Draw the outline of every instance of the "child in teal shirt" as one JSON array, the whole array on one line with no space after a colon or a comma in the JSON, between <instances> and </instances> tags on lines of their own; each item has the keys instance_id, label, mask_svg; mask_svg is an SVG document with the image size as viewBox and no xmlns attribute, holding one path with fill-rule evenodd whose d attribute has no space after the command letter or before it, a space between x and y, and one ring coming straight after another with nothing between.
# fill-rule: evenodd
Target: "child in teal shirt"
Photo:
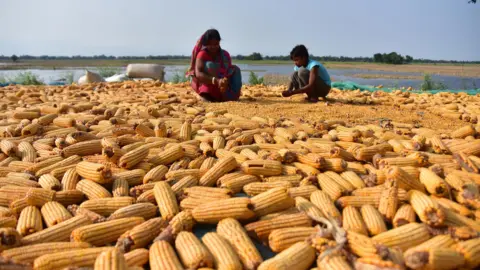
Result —
<instances>
[{"instance_id":1,"label":"child in teal shirt","mask_svg":"<svg viewBox=\"0 0 480 270\"><path fill-rule=\"evenodd\" d=\"M309 54L307 48L303 45L299 45L294 47L290 54L291 60L295 62L294 72L291 77L288 90L282 92L282 96L287 97L298 94L303 94L304 92L307 96L306 100L310 102L317 102L319 97L324 98L326 97L331 89L331 82L330 77L325 67L320 63L309 58Z\"/></svg>"}]
</instances>

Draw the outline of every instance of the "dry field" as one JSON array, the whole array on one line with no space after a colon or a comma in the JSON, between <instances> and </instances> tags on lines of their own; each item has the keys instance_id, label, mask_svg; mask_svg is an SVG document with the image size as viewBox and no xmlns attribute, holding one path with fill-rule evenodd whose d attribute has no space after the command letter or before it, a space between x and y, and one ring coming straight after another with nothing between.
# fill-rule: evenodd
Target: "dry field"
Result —
<instances>
[{"instance_id":1,"label":"dry field","mask_svg":"<svg viewBox=\"0 0 480 270\"><path fill-rule=\"evenodd\" d=\"M283 87L245 87L241 102L201 104L186 85L166 85L159 82L97 83L83 86L41 87L13 86L0 89L0 269L60 270L65 269L179 269L299 269L474 269L480 265L480 138L477 118L480 113L480 97L458 94L365 93L358 91L331 91L331 100L314 104L303 103L302 98L282 99L278 97ZM209 233L200 230L206 226L213 228ZM264 249L268 249L275 254L267 257Z\"/></svg>"}]
</instances>

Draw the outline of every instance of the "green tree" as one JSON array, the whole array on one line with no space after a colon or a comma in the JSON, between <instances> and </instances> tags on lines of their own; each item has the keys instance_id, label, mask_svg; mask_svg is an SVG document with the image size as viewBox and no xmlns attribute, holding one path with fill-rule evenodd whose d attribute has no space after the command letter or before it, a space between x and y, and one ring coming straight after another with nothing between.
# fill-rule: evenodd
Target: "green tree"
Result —
<instances>
[{"instance_id":1,"label":"green tree","mask_svg":"<svg viewBox=\"0 0 480 270\"><path fill-rule=\"evenodd\" d=\"M11 60L14 62L16 62L18 60L18 56L16 56L15 54L11 56Z\"/></svg>"},{"instance_id":2,"label":"green tree","mask_svg":"<svg viewBox=\"0 0 480 270\"><path fill-rule=\"evenodd\" d=\"M257 52L255 52L253 53L246 58L249 60L255 60L255 61L259 60L263 60L263 56L259 53Z\"/></svg>"},{"instance_id":3,"label":"green tree","mask_svg":"<svg viewBox=\"0 0 480 270\"><path fill-rule=\"evenodd\" d=\"M411 55L406 55L405 60L406 63L410 63L413 62L413 57L409 56Z\"/></svg>"},{"instance_id":4,"label":"green tree","mask_svg":"<svg viewBox=\"0 0 480 270\"><path fill-rule=\"evenodd\" d=\"M384 62L384 61L383 57L381 53L377 53L375 54L374 55L374 62L376 62L380 63Z\"/></svg>"}]
</instances>

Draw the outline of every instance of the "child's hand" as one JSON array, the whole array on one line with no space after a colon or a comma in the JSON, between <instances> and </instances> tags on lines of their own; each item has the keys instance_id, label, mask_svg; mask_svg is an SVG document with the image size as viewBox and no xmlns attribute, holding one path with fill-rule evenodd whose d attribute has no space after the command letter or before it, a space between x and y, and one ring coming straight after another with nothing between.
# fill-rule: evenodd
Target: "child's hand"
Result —
<instances>
[{"instance_id":1,"label":"child's hand","mask_svg":"<svg viewBox=\"0 0 480 270\"><path fill-rule=\"evenodd\" d=\"M285 90L287 91L283 91L282 94L283 97L288 97L292 96L292 91L291 91Z\"/></svg>"}]
</instances>

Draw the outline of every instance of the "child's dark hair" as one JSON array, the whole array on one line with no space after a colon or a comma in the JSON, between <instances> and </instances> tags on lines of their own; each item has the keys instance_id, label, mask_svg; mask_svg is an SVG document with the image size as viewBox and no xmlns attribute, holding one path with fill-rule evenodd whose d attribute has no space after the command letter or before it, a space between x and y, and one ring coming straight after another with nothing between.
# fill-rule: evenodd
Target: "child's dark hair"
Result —
<instances>
[{"instance_id":1,"label":"child's dark hair","mask_svg":"<svg viewBox=\"0 0 480 270\"><path fill-rule=\"evenodd\" d=\"M293 60L294 57L304 57L308 59L309 58L309 54L307 48L303 45L298 45L294 47L291 52L290 55L291 60Z\"/></svg>"},{"instance_id":2,"label":"child's dark hair","mask_svg":"<svg viewBox=\"0 0 480 270\"><path fill-rule=\"evenodd\" d=\"M213 29L209 29L204 33L202 41L202 45L206 46L208 42L208 41L212 40L216 40L220 41L221 39L220 35L218 31L219 30Z\"/></svg>"}]
</instances>

